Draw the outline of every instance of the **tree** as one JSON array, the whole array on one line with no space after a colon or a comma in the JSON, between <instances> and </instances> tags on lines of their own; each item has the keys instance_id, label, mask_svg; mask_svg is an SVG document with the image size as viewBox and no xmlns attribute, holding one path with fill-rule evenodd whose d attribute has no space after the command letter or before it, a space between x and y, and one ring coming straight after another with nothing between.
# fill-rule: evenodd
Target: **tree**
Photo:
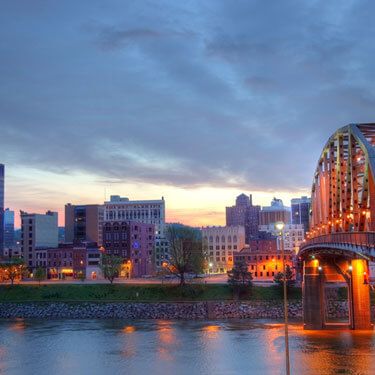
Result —
<instances>
[{"instance_id":1,"label":"tree","mask_svg":"<svg viewBox=\"0 0 375 375\"><path fill-rule=\"evenodd\" d=\"M121 266L123 262L123 261L122 257L115 256L111 255L104 254L103 253L100 267L102 271L104 278L110 280L108 281L112 284L115 278L117 278L120 272Z\"/></svg>"},{"instance_id":2,"label":"tree","mask_svg":"<svg viewBox=\"0 0 375 375\"><path fill-rule=\"evenodd\" d=\"M79 271L77 274L77 278L83 282L85 281L86 277L86 275L84 271Z\"/></svg>"},{"instance_id":3,"label":"tree","mask_svg":"<svg viewBox=\"0 0 375 375\"><path fill-rule=\"evenodd\" d=\"M236 293L238 296L251 290L253 277L251 272L248 271L248 268L246 263L242 261L235 263L233 269L227 272L228 278L228 283Z\"/></svg>"},{"instance_id":4,"label":"tree","mask_svg":"<svg viewBox=\"0 0 375 375\"><path fill-rule=\"evenodd\" d=\"M46 276L46 272L44 268L40 267L39 267L35 270L34 275L34 279L38 281L39 285L41 284L41 281L45 280Z\"/></svg>"},{"instance_id":5,"label":"tree","mask_svg":"<svg viewBox=\"0 0 375 375\"><path fill-rule=\"evenodd\" d=\"M11 281L11 285L13 285L16 278L22 278L24 267L24 263L21 259L17 258L13 258L1 264L0 267L3 269L7 279Z\"/></svg>"},{"instance_id":6,"label":"tree","mask_svg":"<svg viewBox=\"0 0 375 375\"><path fill-rule=\"evenodd\" d=\"M286 265L285 270L286 279L286 283L288 288L294 284L295 280L293 280L293 272L290 266L288 265ZM284 279L284 274L283 272L278 272L275 276L274 278L274 282L281 286L283 285Z\"/></svg>"},{"instance_id":7,"label":"tree","mask_svg":"<svg viewBox=\"0 0 375 375\"><path fill-rule=\"evenodd\" d=\"M166 265L167 269L178 277L180 281L180 286L185 285L186 281L185 274L189 272L195 272L196 274L202 272L203 268L204 256L201 235L199 230L178 224L173 224L168 227L166 234L170 248L170 261Z\"/></svg>"}]
</instances>

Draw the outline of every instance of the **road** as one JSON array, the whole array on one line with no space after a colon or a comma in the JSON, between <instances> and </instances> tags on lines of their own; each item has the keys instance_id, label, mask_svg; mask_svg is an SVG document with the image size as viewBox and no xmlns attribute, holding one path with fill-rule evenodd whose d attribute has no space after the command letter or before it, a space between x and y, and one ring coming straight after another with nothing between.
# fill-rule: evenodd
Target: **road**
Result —
<instances>
[{"instance_id":1,"label":"road","mask_svg":"<svg viewBox=\"0 0 375 375\"><path fill-rule=\"evenodd\" d=\"M168 285L173 284L178 284L179 280L178 278L168 279L163 279L154 277L152 278L115 279L114 284L127 284L131 285L162 284ZM202 278L192 279L187 279L187 283L200 284L226 284L228 279L226 274L221 274L219 275L210 275L206 277ZM64 284L109 284L108 280L100 279L93 280L87 279L83 281L72 279L74 280L45 280L40 283L42 285L51 285L55 284L59 285ZM32 285L39 285L39 281L29 280L24 280L20 282L15 282L15 284ZM275 284L271 282L257 281L253 281L254 285L261 286L271 286Z\"/></svg>"}]
</instances>

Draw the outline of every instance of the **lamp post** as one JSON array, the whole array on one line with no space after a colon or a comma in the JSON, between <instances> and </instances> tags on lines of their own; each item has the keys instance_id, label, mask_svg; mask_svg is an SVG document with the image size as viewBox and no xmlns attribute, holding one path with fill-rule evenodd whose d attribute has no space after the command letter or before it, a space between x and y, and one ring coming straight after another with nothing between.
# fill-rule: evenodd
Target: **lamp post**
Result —
<instances>
[{"instance_id":1,"label":"lamp post","mask_svg":"<svg viewBox=\"0 0 375 375\"><path fill-rule=\"evenodd\" d=\"M280 247L283 264L283 286L284 308L284 315L285 337L285 353L286 375L290 375L290 369L289 348L288 325L288 312L287 295L287 291L286 266L285 262L284 239L284 226L285 226L283 222L276 222L275 226L277 230L280 241Z\"/></svg>"}]
</instances>

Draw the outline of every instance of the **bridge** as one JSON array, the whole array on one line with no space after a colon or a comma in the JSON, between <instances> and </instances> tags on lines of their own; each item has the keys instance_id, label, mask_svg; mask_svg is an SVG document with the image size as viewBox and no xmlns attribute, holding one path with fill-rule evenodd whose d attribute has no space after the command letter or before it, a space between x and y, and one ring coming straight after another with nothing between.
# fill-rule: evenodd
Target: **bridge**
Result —
<instances>
[{"instance_id":1,"label":"bridge","mask_svg":"<svg viewBox=\"0 0 375 375\"><path fill-rule=\"evenodd\" d=\"M313 178L310 227L305 240L300 249L298 256L303 263L303 291L304 329L319 329L332 328L332 323L327 322L326 309L326 284L340 282L347 286L349 318L347 326L352 329L371 329L369 274L369 262L375 259L375 124L351 124L337 130L328 140L323 149Z\"/></svg>"}]
</instances>

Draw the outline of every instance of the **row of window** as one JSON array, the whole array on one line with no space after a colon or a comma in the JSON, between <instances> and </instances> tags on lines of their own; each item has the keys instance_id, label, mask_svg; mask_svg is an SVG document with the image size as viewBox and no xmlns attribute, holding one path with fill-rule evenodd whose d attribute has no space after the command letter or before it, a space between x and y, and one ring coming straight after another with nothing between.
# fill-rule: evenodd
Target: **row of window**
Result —
<instances>
[{"instance_id":1,"label":"row of window","mask_svg":"<svg viewBox=\"0 0 375 375\"><path fill-rule=\"evenodd\" d=\"M237 242L237 237L235 234L233 237L229 235L230 236L225 237L223 234L221 237L221 242L232 242L232 239L234 243L235 242ZM205 236L204 239L205 242L208 242L213 243L214 237L212 236L208 236L210 237ZM216 236L215 238L215 242L218 243L220 242L220 236Z\"/></svg>"},{"instance_id":2,"label":"row of window","mask_svg":"<svg viewBox=\"0 0 375 375\"><path fill-rule=\"evenodd\" d=\"M222 244L221 249L224 250L227 248L228 250L232 250L232 246L230 245L227 246L223 245ZM215 250L220 250L220 246L218 245L216 245L215 248ZM210 245L209 248L209 250L213 250L214 248L214 246ZM233 245L233 250L237 250L237 245Z\"/></svg>"}]
</instances>

